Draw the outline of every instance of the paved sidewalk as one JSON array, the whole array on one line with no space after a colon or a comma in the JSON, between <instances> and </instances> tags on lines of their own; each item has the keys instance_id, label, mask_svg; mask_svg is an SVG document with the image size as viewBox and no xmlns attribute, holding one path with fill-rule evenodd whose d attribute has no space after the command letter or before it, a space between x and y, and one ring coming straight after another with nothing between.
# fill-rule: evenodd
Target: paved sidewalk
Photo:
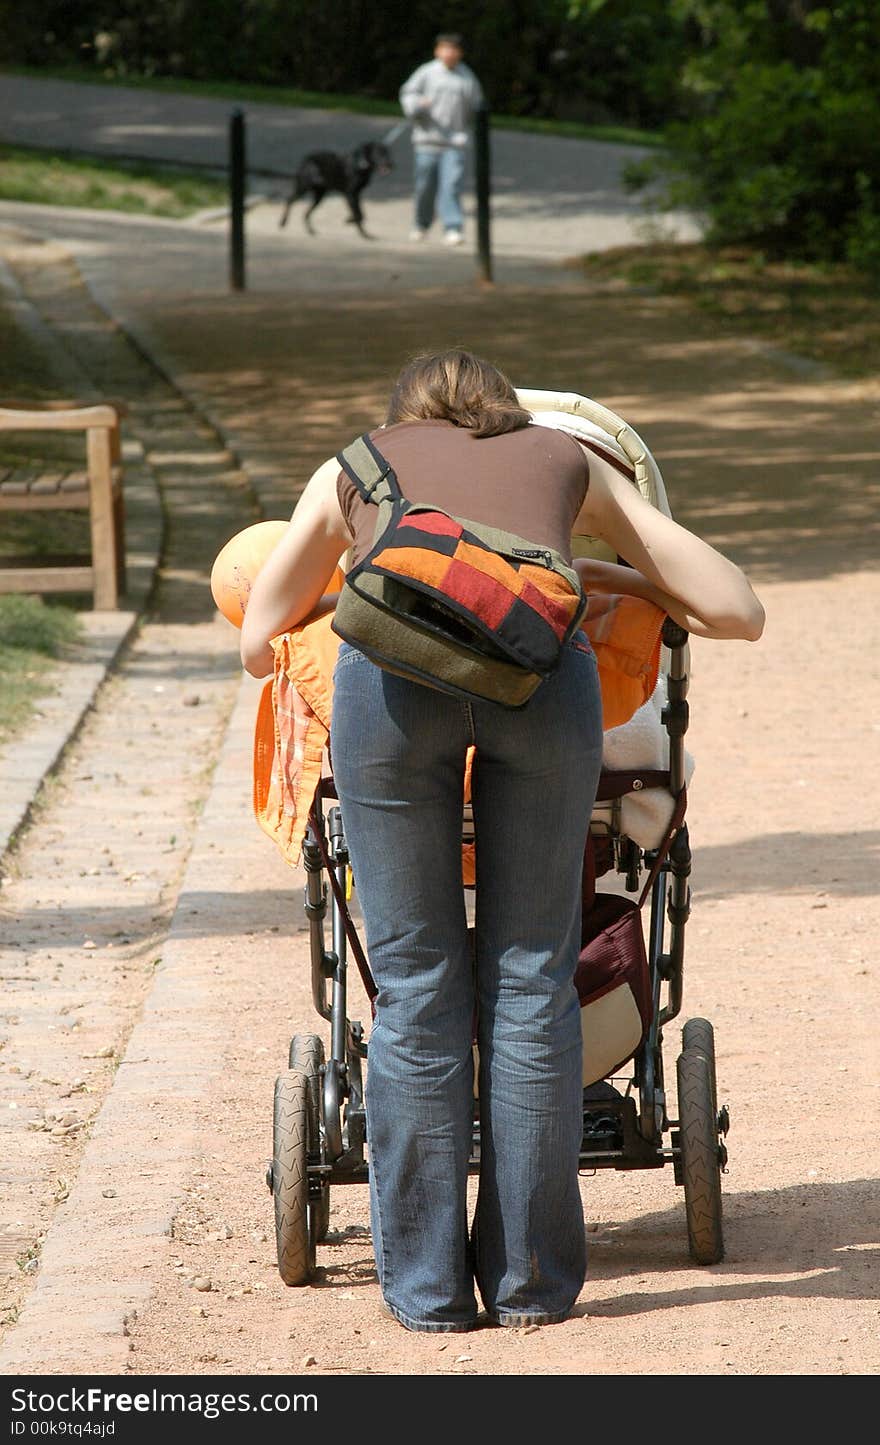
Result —
<instances>
[{"instance_id":1,"label":"paved sidewalk","mask_svg":"<svg viewBox=\"0 0 880 1445\"><path fill-rule=\"evenodd\" d=\"M45 377L84 398L111 395L127 405L123 432L129 573L128 611L83 614L88 642L62 671L59 693L42 700L35 720L0 751L2 843L15 831L17 845L4 856L0 905L0 970L6 1003L0 1019L4 1169L0 1181L0 1328L17 1318L58 1203L66 1199L78 1170L80 1150L114 1080L115 1065L151 985L197 820L241 675L235 635L213 610L206 578L221 543L257 516L253 493L220 437L94 302L63 247L0 231L0 251L7 266L5 290L33 348L50 343L53 366ZM46 772L59 764L50 785L39 790Z\"/></svg>"},{"instance_id":2,"label":"paved sidewalk","mask_svg":"<svg viewBox=\"0 0 880 1445\"><path fill-rule=\"evenodd\" d=\"M8 849L27 820L46 777L53 771L95 699L97 692L134 628L152 587L159 558L162 526L160 506L154 473L145 461L143 445L126 426L123 453L126 512L126 562L127 590L118 611L80 613L81 638L67 653L54 690L43 695L23 734L0 747L0 876ZM102 399L92 379L73 353L62 345L59 333L48 326L21 287L7 261L31 251L25 236L0 228L0 298L35 352L43 358L46 378L56 382L59 395L82 402ZM46 264L64 267L70 261L63 249L48 245L41 250Z\"/></svg>"},{"instance_id":3,"label":"paved sidewalk","mask_svg":"<svg viewBox=\"0 0 880 1445\"><path fill-rule=\"evenodd\" d=\"M212 1088L220 1086L232 1018L224 973L241 982L241 960L266 949L272 925L289 927L288 870L252 823L247 792L241 785L248 766L259 685L247 677L240 688L162 953L161 964L111 1090L95 1121L76 1179L55 1218L44 1247L35 1287L0 1353L0 1373L119 1374L130 1366L130 1336L137 1313L145 1310L158 1285L177 1212L191 1182L199 1140L196 1121ZM253 936L252 891L259 879L264 889L257 940ZM250 981L235 1006L250 1009ZM208 912L205 926L194 926L193 915Z\"/></svg>"}]
</instances>

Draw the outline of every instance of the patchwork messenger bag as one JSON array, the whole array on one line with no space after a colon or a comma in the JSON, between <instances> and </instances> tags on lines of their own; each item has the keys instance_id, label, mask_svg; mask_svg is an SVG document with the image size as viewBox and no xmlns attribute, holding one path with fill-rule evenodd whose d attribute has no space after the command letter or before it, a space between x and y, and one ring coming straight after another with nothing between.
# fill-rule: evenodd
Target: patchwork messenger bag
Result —
<instances>
[{"instance_id":1,"label":"patchwork messenger bag","mask_svg":"<svg viewBox=\"0 0 880 1445\"><path fill-rule=\"evenodd\" d=\"M563 647L580 624L587 606L577 573L558 552L497 529L458 518L428 504L410 503L403 495L391 466L365 433L336 457L364 501L377 506L378 516L372 549L348 574L336 606L332 630L385 670L461 697L495 702L510 708L522 707L559 664Z\"/></svg>"}]
</instances>

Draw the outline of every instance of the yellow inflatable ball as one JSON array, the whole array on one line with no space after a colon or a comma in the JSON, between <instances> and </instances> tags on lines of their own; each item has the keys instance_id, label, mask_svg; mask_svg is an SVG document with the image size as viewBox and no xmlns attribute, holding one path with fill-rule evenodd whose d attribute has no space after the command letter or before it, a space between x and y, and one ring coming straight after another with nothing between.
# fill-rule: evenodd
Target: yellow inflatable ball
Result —
<instances>
[{"instance_id":1,"label":"yellow inflatable ball","mask_svg":"<svg viewBox=\"0 0 880 1445\"><path fill-rule=\"evenodd\" d=\"M241 627L253 582L270 554L286 532L289 524L284 521L264 521L245 528L230 539L219 553L213 565L210 582L213 598L218 609L235 627Z\"/></svg>"}]
</instances>

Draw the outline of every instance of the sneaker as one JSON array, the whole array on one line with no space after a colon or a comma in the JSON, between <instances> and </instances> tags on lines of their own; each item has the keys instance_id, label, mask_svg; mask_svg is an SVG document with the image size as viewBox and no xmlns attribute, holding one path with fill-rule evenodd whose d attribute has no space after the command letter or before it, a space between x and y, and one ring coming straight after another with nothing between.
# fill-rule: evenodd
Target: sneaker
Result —
<instances>
[{"instance_id":1,"label":"sneaker","mask_svg":"<svg viewBox=\"0 0 880 1445\"><path fill-rule=\"evenodd\" d=\"M427 234L426 230L419 227L414 227L410 230L409 237L410 241L415 242L421 242L425 240Z\"/></svg>"},{"instance_id":2,"label":"sneaker","mask_svg":"<svg viewBox=\"0 0 880 1445\"><path fill-rule=\"evenodd\" d=\"M463 233L459 230L450 229L444 233L444 243L449 246L456 247L462 245L464 241Z\"/></svg>"}]
</instances>

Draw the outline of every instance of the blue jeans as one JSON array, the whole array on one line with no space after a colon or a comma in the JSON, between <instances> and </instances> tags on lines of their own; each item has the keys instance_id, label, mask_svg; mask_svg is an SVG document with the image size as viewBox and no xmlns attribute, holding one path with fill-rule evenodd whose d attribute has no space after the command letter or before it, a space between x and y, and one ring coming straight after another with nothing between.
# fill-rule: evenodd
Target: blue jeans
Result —
<instances>
[{"instance_id":1,"label":"blue jeans","mask_svg":"<svg viewBox=\"0 0 880 1445\"><path fill-rule=\"evenodd\" d=\"M583 1284L587 1254L577 1172L582 1128L582 1070L579 1007L572 980L579 949L583 851L602 757L601 709L595 658L580 636L566 647L560 668L520 711L463 701L383 671L344 643L336 670L331 742L333 765L378 995L370 1040L366 1094L373 1241L381 1290L394 1316L410 1329L465 1331L476 1323L475 1280L487 1311L501 1324L550 1323L566 1317ZM472 791L477 854L475 963L469 941L461 873L463 778L466 747L476 744ZM474 1104L472 1040L475 1010L479 1051L480 1178L473 1232L468 1235L466 1193Z\"/></svg>"},{"instance_id":2,"label":"blue jeans","mask_svg":"<svg viewBox=\"0 0 880 1445\"><path fill-rule=\"evenodd\" d=\"M462 231L464 225L461 204L461 194L465 165L465 148L443 147L415 147L414 152L415 190L415 223L421 229L428 230L433 222L436 202L444 230Z\"/></svg>"}]
</instances>

